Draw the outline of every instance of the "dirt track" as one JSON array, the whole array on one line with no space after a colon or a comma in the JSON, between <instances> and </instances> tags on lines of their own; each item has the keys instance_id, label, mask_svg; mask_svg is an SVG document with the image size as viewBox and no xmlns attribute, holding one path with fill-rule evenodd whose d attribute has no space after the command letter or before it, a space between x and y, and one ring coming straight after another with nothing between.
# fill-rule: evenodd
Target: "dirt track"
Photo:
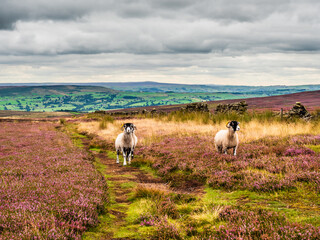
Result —
<instances>
[{"instance_id":1,"label":"dirt track","mask_svg":"<svg viewBox=\"0 0 320 240\"><path fill-rule=\"evenodd\" d=\"M140 185L145 185L163 189L163 188L167 188L171 191L177 193L200 195L204 193L204 186L194 185L191 182L180 188L170 189L168 185L162 181L160 177L156 177L136 167L130 165L126 166L122 166L122 156L120 156L120 164L117 164L115 159L108 156L108 152L104 150L99 151L90 150L90 144L91 140L88 138L81 138L85 149L91 153L99 162L105 166L104 175L107 176L107 181L109 185L109 192L111 199L110 198L111 203L108 209L109 213L115 217L112 223L111 231L102 235L99 239L132 239L130 238L120 238L116 237L118 231L126 225L126 213L131 203L128 199L133 190L132 188L124 188L123 185L130 182L138 183ZM111 226L100 226L101 229L109 228Z\"/></svg>"},{"instance_id":2,"label":"dirt track","mask_svg":"<svg viewBox=\"0 0 320 240\"><path fill-rule=\"evenodd\" d=\"M108 210L115 218L112 223L112 232L103 235L100 239L131 239L129 238L119 238L115 237L117 232L121 227L125 227L126 221L125 222L126 212L130 204L129 195L133 189L131 188L126 188L122 187L122 184L130 182L134 182L140 184L150 184L161 187L167 187L160 178L156 178L145 172L136 167L128 166L123 166L122 163L117 164L115 159L109 157L107 151L101 151L99 152L90 150L90 140L86 138L82 139L82 140L86 150L90 151L96 159L99 159L99 162L105 166L105 170L104 174L108 176L107 181L109 183L109 193L111 197L111 202L110 206Z\"/></svg>"}]
</instances>

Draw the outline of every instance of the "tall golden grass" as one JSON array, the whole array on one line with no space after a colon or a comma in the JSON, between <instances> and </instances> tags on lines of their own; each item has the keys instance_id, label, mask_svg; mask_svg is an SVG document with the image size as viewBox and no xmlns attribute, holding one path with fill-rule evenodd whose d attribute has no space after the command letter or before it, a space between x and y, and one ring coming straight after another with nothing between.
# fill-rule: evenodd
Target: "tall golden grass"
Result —
<instances>
[{"instance_id":1,"label":"tall golden grass","mask_svg":"<svg viewBox=\"0 0 320 240\"><path fill-rule=\"evenodd\" d=\"M196 135L202 135L214 138L215 134L222 129L226 129L226 122L214 123L208 124L200 123L197 121L188 121L180 122L149 118L147 119L116 120L113 122L108 122L108 127L105 129L101 129L100 121L84 122L79 123L78 127L79 131L84 131L89 133L98 135L109 142L113 142L121 131L121 126L126 122L133 122L137 127L136 135L139 137L139 146L148 145L160 141L165 137L170 136L178 137ZM247 122L240 123L239 138L241 142L248 142L269 136L273 136L284 137L289 135L306 134L314 134L312 135L320 134L320 126L319 122L305 122L299 121L290 123L278 121L261 121L257 119L254 119Z\"/></svg>"}]
</instances>

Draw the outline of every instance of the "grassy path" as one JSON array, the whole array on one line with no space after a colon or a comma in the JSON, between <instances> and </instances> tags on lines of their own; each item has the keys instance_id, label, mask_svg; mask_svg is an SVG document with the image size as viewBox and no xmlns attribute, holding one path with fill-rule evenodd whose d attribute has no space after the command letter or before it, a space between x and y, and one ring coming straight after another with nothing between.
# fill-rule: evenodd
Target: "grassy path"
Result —
<instances>
[{"instance_id":1,"label":"grassy path","mask_svg":"<svg viewBox=\"0 0 320 240\"><path fill-rule=\"evenodd\" d=\"M90 147L90 139L86 138L82 138L82 141L84 148L91 152L95 159L95 167L103 174L107 181L109 189L109 194L110 202L107 207L108 213L100 217L101 222L99 226L87 232L83 237L83 239L135 239L139 238L138 230L139 226L138 224L132 224L128 219L128 211L130 211L130 204L133 203L129 200L133 193L133 189L137 184L141 185L145 184L150 185L155 185L155 187L163 187L166 185L161 181L162 180L151 173L132 166L123 166L116 163L116 158L115 153L95 147L94 148Z\"/></svg>"}]
</instances>

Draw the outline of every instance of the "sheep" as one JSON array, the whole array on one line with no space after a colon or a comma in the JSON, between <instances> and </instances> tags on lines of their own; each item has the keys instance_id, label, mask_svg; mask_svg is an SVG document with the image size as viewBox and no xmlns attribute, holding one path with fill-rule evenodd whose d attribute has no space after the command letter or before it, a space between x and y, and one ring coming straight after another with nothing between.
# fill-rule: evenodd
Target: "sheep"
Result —
<instances>
[{"instance_id":1,"label":"sheep","mask_svg":"<svg viewBox=\"0 0 320 240\"><path fill-rule=\"evenodd\" d=\"M119 155L121 151L123 154L124 160L123 165L127 165L127 159L129 164L131 164L131 158L133 158L133 152L135 147L137 143L137 138L134 133L134 130L136 130L136 126L134 124L130 123L125 123L121 128L125 131L117 136L115 143L115 146L117 154L117 158L116 163L119 163Z\"/></svg>"},{"instance_id":2,"label":"sheep","mask_svg":"<svg viewBox=\"0 0 320 240\"><path fill-rule=\"evenodd\" d=\"M216 148L219 153L223 153L227 154L227 150L233 148L233 155L236 156L236 153L239 142L238 136L236 132L240 130L239 124L241 124L239 122L235 121L229 121L226 126L229 129L225 130L221 130L216 134L214 139L215 145Z\"/></svg>"}]
</instances>

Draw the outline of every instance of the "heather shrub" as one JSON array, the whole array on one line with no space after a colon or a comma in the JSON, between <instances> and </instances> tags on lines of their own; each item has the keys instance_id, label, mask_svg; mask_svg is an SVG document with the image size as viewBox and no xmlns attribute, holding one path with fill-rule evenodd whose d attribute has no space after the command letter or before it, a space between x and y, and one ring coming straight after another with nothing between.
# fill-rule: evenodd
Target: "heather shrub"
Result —
<instances>
[{"instance_id":1,"label":"heather shrub","mask_svg":"<svg viewBox=\"0 0 320 240\"><path fill-rule=\"evenodd\" d=\"M171 185L176 186L200 185L206 183L215 188L221 188L231 190L237 189L266 192L270 192L290 189L294 189L297 182L301 181L301 175L309 175L305 182L317 183L317 176L309 173L320 171L320 155L304 145L309 144L320 144L320 136L301 135L296 136L282 138L270 137L248 143L240 144L237 156L218 154L215 149L212 138L205 136L191 136L174 138L170 137L166 138L162 141L140 148L137 153L150 160L153 168L157 169L159 174L167 181L171 182Z\"/></svg>"},{"instance_id":2,"label":"heather shrub","mask_svg":"<svg viewBox=\"0 0 320 240\"><path fill-rule=\"evenodd\" d=\"M210 239L282 239L319 239L320 235L320 228L308 224L304 225L288 222L284 216L264 210L249 211L236 209L234 208L228 207L220 213L220 219L226 222L226 225L222 225L214 231L214 236Z\"/></svg>"},{"instance_id":3,"label":"heather shrub","mask_svg":"<svg viewBox=\"0 0 320 240\"><path fill-rule=\"evenodd\" d=\"M46 123L0 123L0 177L1 181L0 188L0 239L81 239L81 234L90 227L98 224L98 214L104 212L104 206L107 200L106 192L107 188L104 178L93 168L91 160L87 153L75 147L65 134L55 131L53 125Z\"/></svg>"},{"instance_id":4,"label":"heather shrub","mask_svg":"<svg viewBox=\"0 0 320 240\"><path fill-rule=\"evenodd\" d=\"M156 229L151 239L160 240L174 239L178 240L183 239L178 228L172 223L169 222L166 216L159 219L159 221L154 225L156 228Z\"/></svg>"},{"instance_id":5,"label":"heather shrub","mask_svg":"<svg viewBox=\"0 0 320 240\"><path fill-rule=\"evenodd\" d=\"M179 214L176 206L172 199L169 197L167 197L167 198L159 200L156 205L157 209L157 214L165 216L170 216L168 217L174 218L174 219L179 217Z\"/></svg>"},{"instance_id":6,"label":"heather shrub","mask_svg":"<svg viewBox=\"0 0 320 240\"><path fill-rule=\"evenodd\" d=\"M298 147L300 148L294 147L291 147L287 148L283 155L285 156L289 156L306 155L315 155L315 152L312 150L308 148L304 147Z\"/></svg>"},{"instance_id":7,"label":"heather shrub","mask_svg":"<svg viewBox=\"0 0 320 240\"><path fill-rule=\"evenodd\" d=\"M156 217L149 213L145 213L143 214L139 217L139 221L141 226L154 226L157 221L159 221L158 217Z\"/></svg>"}]
</instances>

